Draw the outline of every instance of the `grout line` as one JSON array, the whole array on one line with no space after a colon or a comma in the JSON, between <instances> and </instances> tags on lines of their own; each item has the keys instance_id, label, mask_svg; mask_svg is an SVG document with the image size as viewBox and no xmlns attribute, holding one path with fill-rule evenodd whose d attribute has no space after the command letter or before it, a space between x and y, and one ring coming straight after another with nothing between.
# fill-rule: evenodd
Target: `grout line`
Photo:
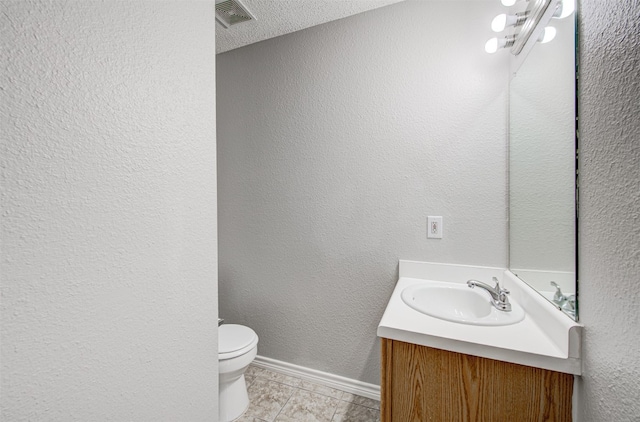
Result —
<instances>
[{"instance_id":1,"label":"grout line","mask_svg":"<svg viewBox=\"0 0 640 422\"><path fill-rule=\"evenodd\" d=\"M336 406L330 420L330 422L333 422L336 414L337 413L338 405L336 405Z\"/></svg>"},{"instance_id":2,"label":"grout line","mask_svg":"<svg viewBox=\"0 0 640 422\"><path fill-rule=\"evenodd\" d=\"M295 393L295 386L294 388L293 386L294 390L290 396L287 400L283 405L279 411L274 418L274 422L282 412L282 410L286 407L287 403L288 403Z\"/></svg>"},{"instance_id":3,"label":"grout line","mask_svg":"<svg viewBox=\"0 0 640 422\"><path fill-rule=\"evenodd\" d=\"M362 407L369 409L374 409L372 410L380 411L380 409L378 408L369 406L365 404L363 404L352 402L345 400L341 400L343 401L351 404L352 405ZM363 397L361 396L355 395L358 397Z\"/></svg>"}]
</instances>

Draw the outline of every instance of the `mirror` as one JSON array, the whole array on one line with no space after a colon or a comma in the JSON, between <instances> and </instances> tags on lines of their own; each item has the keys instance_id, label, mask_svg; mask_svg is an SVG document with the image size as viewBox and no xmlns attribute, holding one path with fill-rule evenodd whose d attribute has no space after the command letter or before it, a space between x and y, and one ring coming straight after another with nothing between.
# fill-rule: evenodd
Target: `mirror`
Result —
<instances>
[{"instance_id":1,"label":"mirror","mask_svg":"<svg viewBox=\"0 0 640 422\"><path fill-rule=\"evenodd\" d=\"M552 19L548 25L557 28L556 37L545 45L536 41L526 57L518 57L518 68L512 75L510 86L509 137L509 202L510 270L570 316L577 320L577 301L570 301L577 296L576 259L576 110L575 43L576 35L575 15L562 19ZM557 289L552 283L557 285L565 299L556 295Z\"/></svg>"}]
</instances>

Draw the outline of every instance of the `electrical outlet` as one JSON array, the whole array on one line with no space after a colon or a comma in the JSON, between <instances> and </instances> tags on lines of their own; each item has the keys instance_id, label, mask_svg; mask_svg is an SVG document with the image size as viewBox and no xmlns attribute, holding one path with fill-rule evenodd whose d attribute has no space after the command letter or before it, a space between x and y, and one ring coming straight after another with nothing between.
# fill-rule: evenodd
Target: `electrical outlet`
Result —
<instances>
[{"instance_id":1,"label":"electrical outlet","mask_svg":"<svg viewBox=\"0 0 640 422\"><path fill-rule=\"evenodd\" d=\"M443 220L442 216L428 216L427 221L427 238L431 238L440 239L443 237Z\"/></svg>"}]
</instances>

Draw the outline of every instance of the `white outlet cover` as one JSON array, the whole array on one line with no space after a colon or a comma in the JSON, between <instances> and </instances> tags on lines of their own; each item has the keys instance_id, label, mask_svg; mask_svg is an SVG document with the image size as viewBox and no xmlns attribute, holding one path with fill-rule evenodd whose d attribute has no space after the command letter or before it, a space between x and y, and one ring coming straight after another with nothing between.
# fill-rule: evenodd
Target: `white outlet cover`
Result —
<instances>
[{"instance_id":1,"label":"white outlet cover","mask_svg":"<svg viewBox=\"0 0 640 422\"><path fill-rule=\"evenodd\" d=\"M443 220L442 216L428 216L427 221L427 238L441 239L443 236Z\"/></svg>"}]
</instances>

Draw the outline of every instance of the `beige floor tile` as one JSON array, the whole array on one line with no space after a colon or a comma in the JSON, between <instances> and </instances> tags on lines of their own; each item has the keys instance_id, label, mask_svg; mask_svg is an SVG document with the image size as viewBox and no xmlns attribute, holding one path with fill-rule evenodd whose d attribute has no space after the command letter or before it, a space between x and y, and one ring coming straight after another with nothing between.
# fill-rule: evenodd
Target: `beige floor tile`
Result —
<instances>
[{"instance_id":1,"label":"beige floor tile","mask_svg":"<svg viewBox=\"0 0 640 422\"><path fill-rule=\"evenodd\" d=\"M256 366L250 364L245 373L245 376L249 375L250 376L256 377L260 376L264 376L264 374L265 370Z\"/></svg>"},{"instance_id":2,"label":"beige floor tile","mask_svg":"<svg viewBox=\"0 0 640 422\"><path fill-rule=\"evenodd\" d=\"M294 391L292 387L262 378L256 377L248 389L250 404L248 409L245 414L245 417L252 417L272 422L290 398Z\"/></svg>"},{"instance_id":3,"label":"beige floor tile","mask_svg":"<svg viewBox=\"0 0 640 422\"><path fill-rule=\"evenodd\" d=\"M379 401L356 395L304 380L250 365L246 372L245 377L248 388L250 403L249 408L242 417L234 422L379 422L380 418L380 405Z\"/></svg>"},{"instance_id":4,"label":"beige floor tile","mask_svg":"<svg viewBox=\"0 0 640 422\"><path fill-rule=\"evenodd\" d=\"M380 409L380 403L379 401L364 397L349 393L344 392L340 398L341 400L367 407L376 409Z\"/></svg>"},{"instance_id":5,"label":"beige floor tile","mask_svg":"<svg viewBox=\"0 0 640 422\"><path fill-rule=\"evenodd\" d=\"M343 392L339 390L335 389L322 385L313 383L305 380L301 380L297 388L299 388L319 394L335 398L341 398Z\"/></svg>"},{"instance_id":6,"label":"beige floor tile","mask_svg":"<svg viewBox=\"0 0 640 422\"><path fill-rule=\"evenodd\" d=\"M344 401L341 400L333 417L332 422L380 422L380 411L376 409L371 408Z\"/></svg>"},{"instance_id":7,"label":"beige floor tile","mask_svg":"<svg viewBox=\"0 0 640 422\"><path fill-rule=\"evenodd\" d=\"M245 381L247 388L250 386L255 379L255 377L250 375L247 375L245 372Z\"/></svg>"},{"instance_id":8,"label":"beige floor tile","mask_svg":"<svg viewBox=\"0 0 640 422\"><path fill-rule=\"evenodd\" d=\"M304 390L296 390L275 420L278 422L330 422L334 414L339 403L338 399Z\"/></svg>"},{"instance_id":9,"label":"beige floor tile","mask_svg":"<svg viewBox=\"0 0 640 422\"><path fill-rule=\"evenodd\" d=\"M297 387L300 385L301 379L285 375L280 373L274 372L268 370L264 370L259 376L265 378L269 380L288 385L293 387Z\"/></svg>"},{"instance_id":10,"label":"beige floor tile","mask_svg":"<svg viewBox=\"0 0 640 422\"><path fill-rule=\"evenodd\" d=\"M235 422L265 422L264 420L260 419L250 416L246 416L246 413L234 420L232 421Z\"/></svg>"}]
</instances>

